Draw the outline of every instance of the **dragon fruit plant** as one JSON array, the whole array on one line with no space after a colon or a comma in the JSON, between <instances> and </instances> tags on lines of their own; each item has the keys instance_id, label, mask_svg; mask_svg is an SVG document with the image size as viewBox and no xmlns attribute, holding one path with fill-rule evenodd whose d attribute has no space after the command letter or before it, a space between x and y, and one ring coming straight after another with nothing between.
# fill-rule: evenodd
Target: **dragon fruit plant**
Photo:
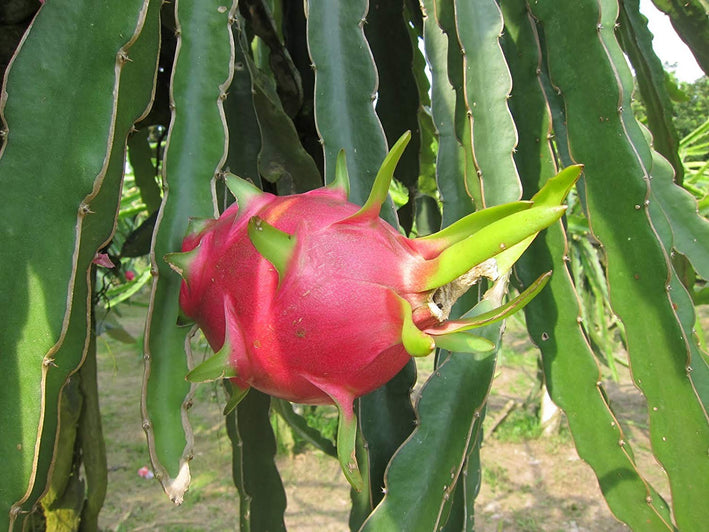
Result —
<instances>
[{"instance_id":1,"label":"dragon fruit plant","mask_svg":"<svg viewBox=\"0 0 709 532\"><path fill-rule=\"evenodd\" d=\"M471 319L447 320L454 301L482 277L495 281L506 274L536 233L560 218L566 208L559 205L581 171L574 166L555 177L532 201L520 201L476 212L434 235L410 240L378 216L386 197L395 167L411 135L407 133L396 143L384 161L363 208L347 201L349 183L343 151L337 159L336 180L327 187L292 196L274 196L230 174L225 181L237 200L218 220L193 220L180 252L167 255L166 259L184 279L179 299L183 313L197 323L216 354L192 370L186 377L195 383L229 377L237 391L227 408L233 408L251 387L296 403L337 405L340 417L337 440L338 454L345 476L356 490L363 486L354 455L356 425L352 401L382 385L400 371L411 356L429 356L437 347L458 352L493 351L494 345L470 330L501 318L525 305L544 285L550 274L541 277L519 296L494 311Z\"/></svg>"}]
</instances>

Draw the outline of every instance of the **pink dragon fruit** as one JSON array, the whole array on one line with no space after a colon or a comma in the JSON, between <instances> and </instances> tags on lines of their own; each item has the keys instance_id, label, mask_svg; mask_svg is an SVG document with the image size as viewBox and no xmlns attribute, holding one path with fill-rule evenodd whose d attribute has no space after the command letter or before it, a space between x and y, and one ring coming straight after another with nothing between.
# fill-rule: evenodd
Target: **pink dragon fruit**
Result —
<instances>
[{"instance_id":1,"label":"pink dragon fruit","mask_svg":"<svg viewBox=\"0 0 709 532\"><path fill-rule=\"evenodd\" d=\"M165 257L184 278L179 299L184 314L198 324L216 355L195 368L187 378L198 382L230 377L240 399L250 387L293 402L337 405L340 412L338 452L344 473L355 488L362 487L354 456L354 399L383 385L402 369L411 356L426 356L439 347L459 351L492 350L490 342L469 332L472 328L502 317L519 308L543 287L548 275L497 311L469 320L446 321L454 300L483 275L493 280L508 270L537 232L557 220L565 210L559 204L578 175L576 169L550 181L541 202L517 202L476 212L437 234L409 240L379 217L396 164L410 136L406 134L392 149L381 168L368 201L362 208L347 201L348 181L343 153L338 157L335 183L307 193L281 197L263 192L235 176L226 176L227 184L237 200L218 220L194 222L180 252Z\"/></svg>"}]
</instances>

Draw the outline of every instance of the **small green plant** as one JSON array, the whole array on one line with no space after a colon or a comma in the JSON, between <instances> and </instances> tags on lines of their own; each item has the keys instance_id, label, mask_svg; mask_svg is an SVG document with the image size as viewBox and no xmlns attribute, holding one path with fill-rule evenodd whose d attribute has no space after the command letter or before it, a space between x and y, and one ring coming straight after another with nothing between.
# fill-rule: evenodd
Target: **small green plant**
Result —
<instances>
[{"instance_id":1,"label":"small green plant","mask_svg":"<svg viewBox=\"0 0 709 532\"><path fill-rule=\"evenodd\" d=\"M494 434L495 439L505 442L518 443L530 440L538 439L541 435L542 431L537 414L527 409L520 408L513 411L507 417L497 428Z\"/></svg>"}]
</instances>

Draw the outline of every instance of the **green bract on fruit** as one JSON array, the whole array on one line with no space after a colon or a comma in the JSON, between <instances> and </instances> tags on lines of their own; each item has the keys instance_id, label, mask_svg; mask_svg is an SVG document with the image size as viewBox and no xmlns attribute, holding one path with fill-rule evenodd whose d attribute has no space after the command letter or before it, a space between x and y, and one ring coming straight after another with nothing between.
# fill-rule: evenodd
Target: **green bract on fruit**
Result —
<instances>
[{"instance_id":1,"label":"green bract on fruit","mask_svg":"<svg viewBox=\"0 0 709 532\"><path fill-rule=\"evenodd\" d=\"M543 287L549 273L516 298L494 312L466 320L447 320L453 302L482 276L494 280L508 270L538 232L560 218L566 208L559 205L581 171L575 166L557 176L531 201L521 201L475 212L436 234L413 240L405 237L378 216L397 162L409 138L408 133L394 146L382 165L367 203L362 208L347 201L348 182L343 153L338 159L336 181L329 186L302 194L281 197L262 192L244 180L228 175L227 184L237 200L219 219L193 223L194 231L185 238L181 252L165 257L184 278L179 300L184 314L197 322L216 354L189 373L188 379L199 382L228 376L242 394L251 387L290 401L312 404L336 404L340 412L338 451L345 475L356 488L362 484L354 459L354 399L388 382L412 356L426 356L438 347L458 351L492 351L493 345L470 330L503 317L521 307Z\"/></svg>"}]
</instances>

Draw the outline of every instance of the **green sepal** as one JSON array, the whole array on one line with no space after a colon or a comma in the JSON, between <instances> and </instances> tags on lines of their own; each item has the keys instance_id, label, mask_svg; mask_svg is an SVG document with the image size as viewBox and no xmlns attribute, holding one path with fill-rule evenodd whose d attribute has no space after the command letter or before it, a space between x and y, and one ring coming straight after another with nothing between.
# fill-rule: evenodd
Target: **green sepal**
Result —
<instances>
[{"instance_id":1,"label":"green sepal","mask_svg":"<svg viewBox=\"0 0 709 532\"><path fill-rule=\"evenodd\" d=\"M427 334L419 329L414 323L412 317L413 312L411 306L408 301L397 295L396 297L400 300L402 309L403 324L402 329L402 344L409 355L416 357L428 356L432 353L436 346L433 339Z\"/></svg>"},{"instance_id":2,"label":"green sepal","mask_svg":"<svg viewBox=\"0 0 709 532\"><path fill-rule=\"evenodd\" d=\"M186 233L190 235L202 233L209 225L216 220L212 218L206 218L190 217L188 220L187 230Z\"/></svg>"},{"instance_id":3,"label":"green sepal","mask_svg":"<svg viewBox=\"0 0 709 532\"><path fill-rule=\"evenodd\" d=\"M583 170L583 165L572 165L561 170L556 176L549 178L542 188L531 198L535 206L549 206L560 205L566 197L579 178Z\"/></svg>"},{"instance_id":4,"label":"green sepal","mask_svg":"<svg viewBox=\"0 0 709 532\"><path fill-rule=\"evenodd\" d=\"M211 382L219 379L226 378L237 377L236 369L230 364L231 348L229 342L225 342L221 349L216 353L192 369L186 376L186 380L195 383Z\"/></svg>"},{"instance_id":5,"label":"green sepal","mask_svg":"<svg viewBox=\"0 0 709 532\"><path fill-rule=\"evenodd\" d=\"M164 259L173 271L177 272L186 282L190 269L191 265L196 258L199 252L199 247L197 247L192 250L185 252L175 252L164 255Z\"/></svg>"},{"instance_id":6,"label":"green sepal","mask_svg":"<svg viewBox=\"0 0 709 532\"><path fill-rule=\"evenodd\" d=\"M263 194L263 191L262 191L250 182L230 173L226 173L224 176L225 184L235 198L240 209L242 209L253 199Z\"/></svg>"},{"instance_id":7,"label":"green sepal","mask_svg":"<svg viewBox=\"0 0 709 532\"><path fill-rule=\"evenodd\" d=\"M416 240L429 242L437 244L442 249L465 239L487 226L517 212L529 209L533 206L533 202L529 201L517 201L483 209L470 214L453 223L447 227L433 234L418 238Z\"/></svg>"},{"instance_id":8,"label":"green sepal","mask_svg":"<svg viewBox=\"0 0 709 532\"><path fill-rule=\"evenodd\" d=\"M503 274L509 271L533 241L536 236L536 232L535 234L510 247L498 254L495 258L497 265L498 273Z\"/></svg>"},{"instance_id":9,"label":"green sepal","mask_svg":"<svg viewBox=\"0 0 709 532\"><path fill-rule=\"evenodd\" d=\"M338 401L335 402L339 412L338 428L337 435L337 454L340 465L346 479L355 491L361 492L364 487L364 483L358 467L355 453L356 447L357 419L352 412L346 412Z\"/></svg>"},{"instance_id":10,"label":"green sepal","mask_svg":"<svg viewBox=\"0 0 709 532\"><path fill-rule=\"evenodd\" d=\"M488 325L509 317L512 314L522 309L545 287L551 277L552 273L550 270L537 278L533 283L517 296L509 301L505 304L490 311L477 315L473 317L446 321L438 327L426 329L425 332L433 336L437 346L440 347L439 342L439 338L453 334Z\"/></svg>"},{"instance_id":11,"label":"green sepal","mask_svg":"<svg viewBox=\"0 0 709 532\"><path fill-rule=\"evenodd\" d=\"M405 149L411 138L411 131L406 131L397 141L386 156L376 176L369 196L365 204L353 217L365 216L368 217L376 217L380 214L381 207L388 197L389 188L393 177L394 171Z\"/></svg>"},{"instance_id":12,"label":"green sepal","mask_svg":"<svg viewBox=\"0 0 709 532\"><path fill-rule=\"evenodd\" d=\"M229 389L229 399L223 410L223 415L227 415L231 413L238 405L242 401L249 391L251 387L242 388L238 386L231 382L231 385Z\"/></svg>"},{"instance_id":13,"label":"green sepal","mask_svg":"<svg viewBox=\"0 0 709 532\"><path fill-rule=\"evenodd\" d=\"M279 280L283 279L289 262L295 250L296 244L296 239L291 235L274 227L255 215L249 220L248 227L248 235L252 243L259 253L271 263L277 271L279 276Z\"/></svg>"},{"instance_id":14,"label":"green sepal","mask_svg":"<svg viewBox=\"0 0 709 532\"><path fill-rule=\"evenodd\" d=\"M496 345L486 338L466 332L455 332L434 337L435 346L452 352L473 353L487 353L495 350Z\"/></svg>"},{"instance_id":15,"label":"green sepal","mask_svg":"<svg viewBox=\"0 0 709 532\"><path fill-rule=\"evenodd\" d=\"M548 207L560 205L568 194L579 178L583 169L583 165L574 165L564 169L555 176L547 180L544 186L532 197L532 202L535 207ZM499 273L502 274L510 270L519 258L530 245L536 235L533 235L502 252L496 258Z\"/></svg>"},{"instance_id":16,"label":"green sepal","mask_svg":"<svg viewBox=\"0 0 709 532\"><path fill-rule=\"evenodd\" d=\"M336 160L334 180L326 186L327 188L344 192L345 196L349 196L350 186L350 181L346 161L346 157L344 149L341 149L338 153Z\"/></svg>"},{"instance_id":17,"label":"green sepal","mask_svg":"<svg viewBox=\"0 0 709 532\"><path fill-rule=\"evenodd\" d=\"M435 258L427 262L436 265L436 271L429 276L423 289L430 290L443 286L469 271L473 267L530 237L557 221L565 212L566 206L556 206L552 207L542 206L528 209L510 215L481 229L474 235L452 245L445 249Z\"/></svg>"}]
</instances>

